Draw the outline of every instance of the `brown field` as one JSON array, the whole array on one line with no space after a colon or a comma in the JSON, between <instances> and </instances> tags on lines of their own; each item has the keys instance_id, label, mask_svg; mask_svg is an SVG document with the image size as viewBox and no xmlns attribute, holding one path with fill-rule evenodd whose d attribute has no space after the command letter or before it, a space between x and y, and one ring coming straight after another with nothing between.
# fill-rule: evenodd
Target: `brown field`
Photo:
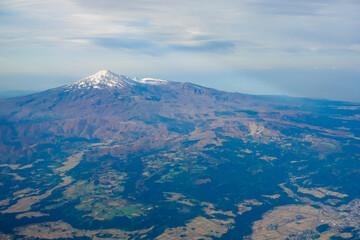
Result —
<instances>
[{"instance_id":1,"label":"brown field","mask_svg":"<svg viewBox=\"0 0 360 240\"><path fill-rule=\"evenodd\" d=\"M68 157L66 162L63 162L63 165L65 166L55 169L55 172L59 173L63 173L68 171L70 170L79 164L82 158L84 152L83 151Z\"/></svg>"},{"instance_id":2,"label":"brown field","mask_svg":"<svg viewBox=\"0 0 360 240\"><path fill-rule=\"evenodd\" d=\"M160 240L165 240L170 239L174 240L179 239L186 239L193 240L200 239L209 240L214 239L211 237L220 237L229 230L234 222L232 218L225 220L212 219L208 219L203 217L197 217L183 227L169 228L165 230L166 231L155 239Z\"/></svg>"},{"instance_id":3,"label":"brown field","mask_svg":"<svg viewBox=\"0 0 360 240\"><path fill-rule=\"evenodd\" d=\"M269 240L273 239L279 240L288 238L289 235L294 234L300 234L307 230L315 232L315 228L320 225L324 223L338 224L337 221L329 217L324 214L323 210L317 209L313 207L306 205L288 205L275 208L274 210L269 212L264 215L262 220L256 221L253 226L253 233L250 237L254 240Z\"/></svg>"},{"instance_id":4,"label":"brown field","mask_svg":"<svg viewBox=\"0 0 360 240\"><path fill-rule=\"evenodd\" d=\"M56 222L47 222L38 224L34 224L23 227L16 228L15 230L19 236L20 235L30 238L51 239L68 238L81 237L85 236L95 240L116 239L132 239L132 235L136 234L145 236L145 234L153 228L135 231L124 231L116 229L92 230L82 230L76 229L72 227L68 224L61 221ZM111 236L111 238L102 237L100 236L106 234Z\"/></svg>"},{"instance_id":5,"label":"brown field","mask_svg":"<svg viewBox=\"0 0 360 240\"><path fill-rule=\"evenodd\" d=\"M230 211L215 210L215 208L214 204L209 203L205 202L202 202L201 205L205 207L203 208L205 212L208 216L213 217L216 215L214 214L219 214L224 215L230 217L236 217L236 215Z\"/></svg>"},{"instance_id":6,"label":"brown field","mask_svg":"<svg viewBox=\"0 0 360 240\"><path fill-rule=\"evenodd\" d=\"M237 214L240 215L244 213L245 212L250 211L252 210L252 206L258 206L263 204L255 199L250 199L252 200L245 200L241 203L237 204L238 210Z\"/></svg>"},{"instance_id":7,"label":"brown field","mask_svg":"<svg viewBox=\"0 0 360 240\"><path fill-rule=\"evenodd\" d=\"M53 188L47 191L43 194L34 196L25 197L20 199L13 205L8 208L8 209L1 211L1 213L16 213L25 212L30 210L32 205L46 198L51 195L54 190L61 187L69 185L73 180L70 176L66 176L62 178L63 182L62 182Z\"/></svg>"},{"instance_id":8,"label":"brown field","mask_svg":"<svg viewBox=\"0 0 360 240\"><path fill-rule=\"evenodd\" d=\"M66 158L68 160L62 164L65 166L55 169L55 172L59 173L62 178L63 182L60 183L56 186L51 189L40 195L34 195L33 191L37 191L33 189L26 189L16 192L17 197L20 198L16 203L5 210L1 211L1 213L15 213L26 212L30 210L32 205L50 196L55 189L63 187L69 185L74 180L69 176L65 176L65 173L76 166L81 160L83 155L83 151ZM18 176L14 173L15 179L20 180L26 179ZM12 165L12 168L18 169L19 165ZM27 193L31 192L31 194Z\"/></svg>"},{"instance_id":9,"label":"brown field","mask_svg":"<svg viewBox=\"0 0 360 240\"><path fill-rule=\"evenodd\" d=\"M50 214L47 214L39 212L25 212L27 213L22 213L17 215L16 218L17 219L19 219L25 217L29 218L36 217L47 216Z\"/></svg>"},{"instance_id":10,"label":"brown field","mask_svg":"<svg viewBox=\"0 0 360 240\"><path fill-rule=\"evenodd\" d=\"M272 199L276 199L280 197L282 195L278 194L273 194L275 195L263 195L261 196L266 197Z\"/></svg>"},{"instance_id":11,"label":"brown field","mask_svg":"<svg viewBox=\"0 0 360 240\"><path fill-rule=\"evenodd\" d=\"M328 190L324 188L309 188L298 187L298 192L302 192L301 193L313 195L315 197L319 198L323 198L326 196L332 196L340 198L344 198L348 196L347 194L344 194L333 191Z\"/></svg>"}]
</instances>

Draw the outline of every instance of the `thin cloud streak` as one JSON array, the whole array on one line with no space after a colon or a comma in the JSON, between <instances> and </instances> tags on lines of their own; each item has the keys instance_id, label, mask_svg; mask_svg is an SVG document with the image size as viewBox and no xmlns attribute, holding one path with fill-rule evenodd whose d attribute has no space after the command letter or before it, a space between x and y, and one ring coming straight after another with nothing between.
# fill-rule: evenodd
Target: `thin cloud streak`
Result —
<instances>
[{"instance_id":1,"label":"thin cloud streak","mask_svg":"<svg viewBox=\"0 0 360 240\"><path fill-rule=\"evenodd\" d=\"M340 48L346 48L359 42L359 34L351 30L355 28L359 22L359 17L353 13L356 9L360 11L359 4L337 4L332 1L326 4L321 1L303 1L299 2L277 1L244 1L240 2L227 0L221 4L210 1L205 7L189 1L183 1L177 4L160 1L134 1L130 3L121 1L107 1L103 3L96 1L79 1L55 1L51 3L39 1L35 4L26 4L22 1L5 1L5 10L23 13L15 19L10 16L5 16L2 28L3 35L12 37L14 47L21 44L32 47L32 43L40 43L39 38L46 44L52 43L61 45L62 39L73 38L86 39L107 38L111 39L121 35L128 36L121 40L129 42L133 39L144 39L149 42L157 42L167 45L177 46L176 41L194 41L198 38L209 38L211 42L227 42L248 41L265 48L282 49L290 48L294 45L300 49L310 49L317 45L326 46L335 44ZM194 48L183 46L184 50L193 50L197 52L202 48ZM339 5L338 15L333 14L334 6ZM168 51L181 49L177 47L169 48ZM209 48L214 48L214 44L208 43ZM198 45L207 47L199 40ZM98 46L97 41L92 42ZM144 48L139 44L139 49ZM139 20L139 16L145 20Z\"/></svg>"},{"instance_id":2,"label":"thin cloud streak","mask_svg":"<svg viewBox=\"0 0 360 240\"><path fill-rule=\"evenodd\" d=\"M196 51L203 52L227 52L233 49L234 49L235 45L234 43L226 41L205 41L207 42L202 42L195 45L172 45L171 48L175 49L173 50L183 51L198 52Z\"/></svg>"}]
</instances>

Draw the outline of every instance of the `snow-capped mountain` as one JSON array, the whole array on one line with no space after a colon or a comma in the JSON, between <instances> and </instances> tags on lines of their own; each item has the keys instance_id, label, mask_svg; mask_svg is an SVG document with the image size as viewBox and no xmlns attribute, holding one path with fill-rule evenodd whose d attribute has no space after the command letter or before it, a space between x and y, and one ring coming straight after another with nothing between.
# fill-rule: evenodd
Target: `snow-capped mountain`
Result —
<instances>
[{"instance_id":1,"label":"snow-capped mountain","mask_svg":"<svg viewBox=\"0 0 360 240\"><path fill-rule=\"evenodd\" d=\"M66 86L67 90L74 89L93 89L116 88L122 88L128 86L132 86L140 83L141 84L159 85L169 83L169 81L159 79L149 78L138 79L136 78L131 78L127 76L121 75L116 74L108 70L102 70L92 75L77 81Z\"/></svg>"},{"instance_id":2,"label":"snow-capped mountain","mask_svg":"<svg viewBox=\"0 0 360 240\"><path fill-rule=\"evenodd\" d=\"M164 108L160 111L169 111L170 102L175 103L180 102L185 106L179 111L196 111L198 108L197 104L204 105L208 105L218 100L225 99L229 99L236 95L223 92L189 83L167 81L153 78L148 78L138 79L114 73L108 70L103 70L67 85L52 89L42 92L7 101L0 110L0 115L9 113L11 108L13 113L12 118L17 119L30 118L34 119L53 118L57 119L70 118L82 118L92 116L97 118L99 114L103 117L108 116L125 116L122 111L129 110L128 115L137 115L146 113L150 109L155 109ZM209 99L205 102L197 97L202 96ZM161 102L166 100L166 104L160 104ZM21 106L26 106L26 108L20 107ZM32 109L31 113L28 109Z\"/></svg>"},{"instance_id":3,"label":"snow-capped mountain","mask_svg":"<svg viewBox=\"0 0 360 240\"><path fill-rule=\"evenodd\" d=\"M360 190L355 182L360 182L359 164L360 128L360 104L273 96L257 96L219 91L190 83L167 81L149 78L138 80L104 70L74 83L27 96L0 99L0 239L49 239L49 237L63 239L99 239L106 236L113 239L211 239L211 234L229 230L221 239L244 239L241 234L262 221L272 234L279 233L272 230L275 223L284 231L277 239L284 239L294 225L299 226L299 235L290 234L288 240L294 236L318 236L317 229L329 222L336 222L326 233L347 229L358 239L360 229L357 204L360 198ZM278 216L292 208L289 222L279 221L274 223L267 216ZM258 236L250 239L262 239L264 230ZM221 235L212 235L219 240Z\"/></svg>"}]
</instances>

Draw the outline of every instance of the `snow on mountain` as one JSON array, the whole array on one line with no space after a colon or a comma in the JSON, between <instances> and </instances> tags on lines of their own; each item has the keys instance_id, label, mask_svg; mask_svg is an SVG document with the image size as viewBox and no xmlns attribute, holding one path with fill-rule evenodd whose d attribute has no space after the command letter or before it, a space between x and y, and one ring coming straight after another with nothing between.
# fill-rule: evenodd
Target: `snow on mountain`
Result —
<instances>
[{"instance_id":1,"label":"snow on mountain","mask_svg":"<svg viewBox=\"0 0 360 240\"><path fill-rule=\"evenodd\" d=\"M165 84L169 83L169 81L160 79L151 78L147 78L137 79L135 78L134 80L141 83L145 84L158 85Z\"/></svg>"},{"instance_id":2,"label":"snow on mountain","mask_svg":"<svg viewBox=\"0 0 360 240\"><path fill-rule=\"evenodd\" d=\"M133 79L130 78L126 76L120 75L115 74L108 70L102 70L93 75L77 81L66 86L70 89L89 89L93 88L100 89L111 87L121 88L126 86L130 86L136 84Z\"/></svg>"},{"instance_id":3,"label":"snow on mountain","mask_svg":"<svg viewBox=\"0 0 360 240\"><path fill-rule=\"evenodd\" d=\"M140 79L132 78L122 75L118 75L108 70L101 70L95 74L75 82L66 86L67 90L74 89L102 89L111 87L111 88L115 87L116 88L122 88L126 86L130 86L135 85L139 83L144 84L159 85L168 83L168 81L159 79L150 78L146 78Z\"/></svg>"}]
</instances>

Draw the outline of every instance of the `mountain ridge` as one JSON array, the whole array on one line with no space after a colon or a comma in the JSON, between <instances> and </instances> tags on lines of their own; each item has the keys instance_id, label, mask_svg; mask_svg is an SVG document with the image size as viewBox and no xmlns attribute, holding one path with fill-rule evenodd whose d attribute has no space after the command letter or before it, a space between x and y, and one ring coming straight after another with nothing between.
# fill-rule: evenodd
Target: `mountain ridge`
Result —
<instances>
[{"instance_id":1,"label":"mountain ridge","mask_svg":"<svg viewBox=\"0 0 360 240\"><path fill-rule=\"evenodd\" d=\"M71 83L64 85L40 91L34 91L14 90L15 94L4 92L4 96L1 96L0 101L4 99L13 98L24 97L29 96L35 94L40 94L48 92L52 92L60 89L64 89L64 91L68 91L71 89L97 89L116 87L120 88L124 86L122 84L134 86L133 85L164 85L168 84L177 85L175 84L182 85L184 89L189 87L195 90L198 89L213 91L231 94L239 94L243 96L255 97L259 99L268 100L276 100L279 102L286 101L290 102L309 101L323 101L327 102L347 104L352 105L356 105L359 103L353 101L335 100L331 100L324 98L319 98L297 97L285 95L260 95L248 94L237 92L232 92L226 91L204 86L189 82L179 82L147 77L139 79L135 77L134 78L124 75L114 73L109 70L100 70L94 74L90 75L79 80L76 80ZM113 82L106 80L106 76L112 78Z\"/></svg>"},{"instance_id":2,"label":"mountain ridge","mask_svg":"<svg viewBox=\"0 0 360 240\"><path fill-rule=\"evenodd\" d=\"M0 232L8 233L22 239L47 238L46 233L53 233L54 238L96 237L107 236L119 239L125 238L170 239L174 237L193 239L242 239L246 236L255 239L270 233L277 239L312 237L323 234L316 229L323 223L313 219L331 223L331 233L340 234L342 226L355 237L359 229L360 215L356 207L360 200L360 190L353 185L360 181L359 166L360 128L360 104L282 97L268 97L224 92L190 83L174 82L150 79L137 80L123 77L105 71L77 81L72 88L67 85L27 96L0 100ZM285 221L268 223L266 213L288 213ZM265 227L259 232L255 227L259 220ZM302 227L294 229L289 225ZM210 227L206 232L203 226Z\"/></svg>"},{"instance_id":3,"label":"mountain ridge","mask_svg":"<svg viewBox=\"0 0 360 240\"><path fill-rule=\"evenodd\" d=\"M328 102L309 100L265 97L226 92L204 87L190 83L174 82L167 81L166 84L146 84L106 71L101 71L71 84L77 85L85 82L104 85L98 88L88 87L73 88L68 85L63 86L27 96L0 100L0 116L6 123L2 128L6 137L10 136L14 131L23 138L26 146L33 144L44 136L83 137L88 139L97 138L105 141L111 138L125 141L124 135L133 135L132 131L141 133L145 139L156 135L160 141L149 146L157 148L171 143L176 136L182 136L178 132L190 133L198 124L206 119L217 119L219 125L226 128L230 136L234 137L251 133L255 136L267 134L273 131L264 131L264 128L274 129L274 136L281 136L275 131L303 124L291 122L287 119L293 119L300 115L307 116L310 112L323 111L329 108ZM350 136L351 132L340 130L325 130L327 134L331 133L340 136ZM345 107L344 103L332 104L335 111L340 113L345 110L337 109L337 105ZM159 133L170 136L168 140L161 137ZM41 135L27 138L36 131ZM242 131L232 129L234 124L242 129ZM356 110L358 105L345 104L350 107L354 106ZM230 119L224 122L221 118ZM122 86L113 83L119 82ZM162 127L159 132L158 127Z\"/></svg>"}]
</instances>

